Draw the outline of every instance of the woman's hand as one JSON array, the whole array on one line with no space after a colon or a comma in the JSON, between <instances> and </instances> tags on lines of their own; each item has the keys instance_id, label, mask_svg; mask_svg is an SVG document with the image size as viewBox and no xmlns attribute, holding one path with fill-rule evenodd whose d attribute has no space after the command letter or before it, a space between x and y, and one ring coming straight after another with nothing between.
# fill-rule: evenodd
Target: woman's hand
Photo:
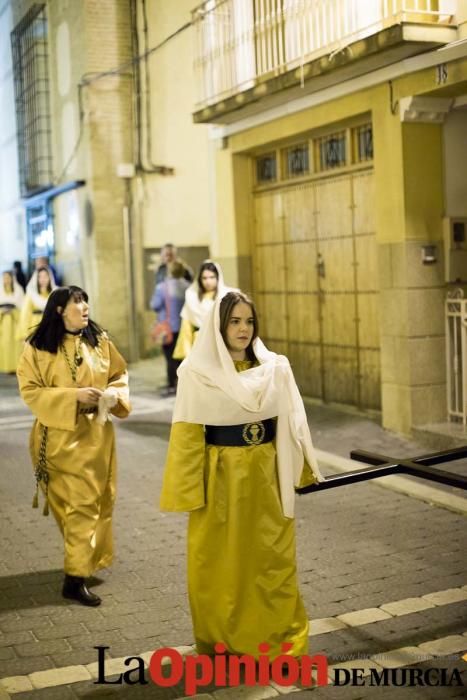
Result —
<instances>
[{"instance_id":1,"label":"woman's hand","mask_svg":"<svg viewBox=\"0 0 467 700\"><path fill-rule=\"evenodd\" d=\"M77 390L77 398L79 403L86 405L95 406L98 402L103 393L101 390L93 387L87 387L85 388L81 388Z\"/></svg>"}]
</instances>

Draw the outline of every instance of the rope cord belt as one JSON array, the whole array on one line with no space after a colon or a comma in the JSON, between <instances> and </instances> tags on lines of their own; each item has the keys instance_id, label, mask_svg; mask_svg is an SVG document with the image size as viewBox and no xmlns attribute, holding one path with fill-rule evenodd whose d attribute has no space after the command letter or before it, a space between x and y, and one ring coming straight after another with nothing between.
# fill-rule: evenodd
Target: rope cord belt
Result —
<instances>
[{"instance_id":1,"label":"rope cord belt","mask_svg":"<svg viewBox=\"0 0 467 700\"><path fill-rule=\"evenodd\" d=\"M32 508L38 508L38 503L39 483L42 481L44 485L45 497L45 501L43 511L43 515L49 515L48 493L49 475L47 468L47 459L46 455L47 449L48 427L42 425L42 436L39 451L39 456L34 471L36 482L36 490L33 497ZM74 353L73 364L70 360L64 344L60 345L74 382L76 384L77 369L81 364L83 360L81 353L81 341ZM95 407L78 407L78 414L94 413L98 409Z\"/></svg>"}]
</instances>

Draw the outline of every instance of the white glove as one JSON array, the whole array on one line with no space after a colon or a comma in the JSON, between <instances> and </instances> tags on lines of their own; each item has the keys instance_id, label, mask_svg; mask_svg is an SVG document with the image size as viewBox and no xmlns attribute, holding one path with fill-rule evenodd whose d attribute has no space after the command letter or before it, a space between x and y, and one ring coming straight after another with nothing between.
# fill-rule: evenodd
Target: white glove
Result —
<instances>
[{"instance_id":1,"label":"white glove","mask_svg":"<svg viewBox=\"0 0 467 700\"><path fill-rule=\"evenodd\" d=\"M116 405L118 401L118 393L117 389L113 388L107 388L103 393L98 402L98 414L96 420L97 423L101 425L105 424L106 421L110 420L110 409Z\"/></svg>"}]
</instances>

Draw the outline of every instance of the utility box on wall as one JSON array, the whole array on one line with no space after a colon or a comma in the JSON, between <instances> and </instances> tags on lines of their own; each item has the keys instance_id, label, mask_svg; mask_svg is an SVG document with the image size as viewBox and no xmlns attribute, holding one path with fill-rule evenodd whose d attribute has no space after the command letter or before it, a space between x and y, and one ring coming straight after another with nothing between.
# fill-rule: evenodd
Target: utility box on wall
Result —
<instances>
[{"instance_id":1,"label":"utility box on wall","mask_svg":"<svg viewBox=\"0 0 467 700\"><path fill-rule=\"evenodd\" d=\"M461 217L447 217L443 219L443 234L445 258L445 281L449 283L463 283L467 282L467 218Z\"/></svg>"}]
</instances>

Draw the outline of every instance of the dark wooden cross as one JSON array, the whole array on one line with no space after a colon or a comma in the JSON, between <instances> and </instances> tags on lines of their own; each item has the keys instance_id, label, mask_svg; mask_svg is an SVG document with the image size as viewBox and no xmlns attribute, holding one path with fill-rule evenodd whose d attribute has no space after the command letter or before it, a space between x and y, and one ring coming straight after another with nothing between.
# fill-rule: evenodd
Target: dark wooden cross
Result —
<instances>
[{"instance_id":1,"label":"dark wooden cross","mask_svg":"<svg viewBox=\"0 0 467 700\"><path fill-rule=\"evenodd\" d=\"M467 457L467 445L459 448L406 459L394 459L387 456L360 450L352 451L350 456L353 459L373 466L326 477L325 481L301 488L296 489L297 493L302 495L340 486L347 485L394 474L402 474L414 476L462 489L467 491L467 476L453 473L438 469L433 466Z\"/></svg>"}]
</instances>

